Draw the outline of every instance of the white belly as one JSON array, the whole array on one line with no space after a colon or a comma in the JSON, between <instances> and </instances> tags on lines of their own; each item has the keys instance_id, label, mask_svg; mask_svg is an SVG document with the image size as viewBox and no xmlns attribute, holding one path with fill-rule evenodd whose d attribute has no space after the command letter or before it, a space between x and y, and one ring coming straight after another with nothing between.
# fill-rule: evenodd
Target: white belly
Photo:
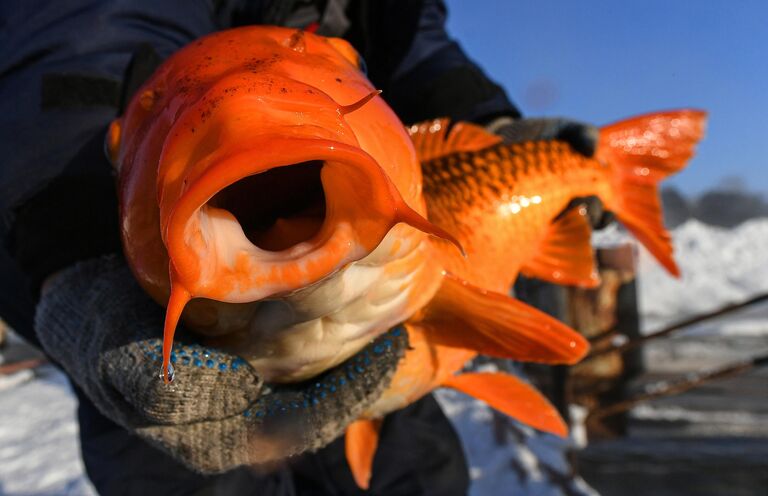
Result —
<instances>
[{"instance_id":1,"label":"white belly","mask_svg":"<svg viewBox=\"0 0 768 496\"><path fill-rule=\"evenodd\" d=\"M287 382L306 379L340 363L353 355L380 333L405 320L422 307L432 298L439 285L440 272L429 257L429 242L426 236L405 225L399 225L392 230L372 253L318 283L280 299L261 302L252 318L246 343L240 343L237 352L251 363L266 381Z\"/></svg>"}]
</instances>

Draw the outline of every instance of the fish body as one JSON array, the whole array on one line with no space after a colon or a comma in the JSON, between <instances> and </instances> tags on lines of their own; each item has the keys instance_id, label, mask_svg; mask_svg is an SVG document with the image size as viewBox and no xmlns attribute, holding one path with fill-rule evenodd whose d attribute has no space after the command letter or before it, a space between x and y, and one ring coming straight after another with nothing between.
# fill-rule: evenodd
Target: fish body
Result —
<instances>
[{"instance_id":1,"label":"fish body","mask_svg":"<svg viewBox=\"0 0 768 496\"><path fill-rule=\"evenodd\" d=\"M447 253L441 262L448 271L483 288L500 292L507 291L525 263L534 257L552 222L562 213L573 198L592 196L606 197L609 189L604 168L598 160L587 158L573 151L567 143L555 141L542 141L511 145L500 143L478 151L454 153L423 162L426 195L433 222L447 227L461 239L468 256L464 259L451 256Z\"/></svg>"},{"instance_id":2,"label":"fish body","mask_svg":"<svg viewBox=\"0 0 768 496\"><path fill-rule=\"evenodd\" d=\"M454 376L478 352L520 360L572 364L587 351L581 341L561 342L561 356L547 353L548 340L573 336L538 314L504 297L520 272L555 283L594 287L599 283L590 242L591 231L584 206L567 209L572 200L596 195L628 227L672 274L678 275L668 234L663 227L656 183L685 165L704 132L705 113L694 109L643 115L602 128L595 156L589 158L575 151L567 143L548 139L509 145L470 123L458 123L449 133L449 121L441 119L409 127L422 163L425 195L430 221L454 235L465 249L466 257L458 256L435 239L437 259L448 274L440 291L427 307L408 321L411 345L389 388L368 414L374 417L404 406L435 388L452 383ZM519 334L522 329L515 318L538 319L538 336L528 338L529 348L516 341L507 345L491 340L481 345L477 329L489 324L488 334L503 333L505 328ZM560 427L550 423L550 430Z\"/></svg>"},{"instance_id":3,"label":"fish body","mask_svg":"<svg viewBox=\"0 0 768 496\"><path fill-rule=\"evenodd\" d=\"M524 361L575 363L588 351L587 341L563 324L505 294L520 271L556 282L594 286L597 282L584 209L566 209L573 198L597 195L673 274L670 239L662 225L656 183L685 165L703 131L704 114L693 110L651 114L602 128L595 158L583 157L561 142L551 140L509 145L475 125L438 120L405 128L360 71L357 53L345 42L286 28L248 27L212 34L173 54L144 85L108 133L108 151L119 172L121 225L125 254L138 280L151 296L167 307L163 350L163 379L173 380L169 362L175 329L180 317L209 344L226 348L245 358L273 389L270 401L280 396L280 384L290 383L293 398L309 380L347 360L372 341L396 324L405 322L410 348L382 383L365 391L355 405L340 405L339 415L325 423L322 440L268 443L275 447L259 461L270 461L330 442L357 415L346 434L347 457L359 486L367 487L381 417L444 385L471 394L538 428L564 435L567 428L550 404L530 386L508 375L459 373L467 360L481 353ZM297 424L317 426L316 418L297 416Z\"/></svg>"}]
</instances>

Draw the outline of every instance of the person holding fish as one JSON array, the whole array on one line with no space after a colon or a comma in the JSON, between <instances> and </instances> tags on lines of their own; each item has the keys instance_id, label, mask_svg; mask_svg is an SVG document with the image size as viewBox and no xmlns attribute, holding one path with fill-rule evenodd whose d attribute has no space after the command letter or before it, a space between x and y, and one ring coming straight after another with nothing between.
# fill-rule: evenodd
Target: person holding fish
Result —
<instances>
[{"instance_id":1,"label":"person holding fish","mask_svg":"<svg viewBox=\"0 0 768 496\"><path fill-rule=\"evenodd\" d=\"M703 114L694 110L652 114L602 128L561 120L527 120L445 32L442 1L324 1L135 4L70 2L45 9L33 2L8 15L17 27L9 43L4 89L26 108L5 113L4 147L15 149L0 169L9 256L0 259L27 288L37 313L23 312L12 325L44 347L78 385L83 454L89 477L103 494L319 494L466 494L469 479L458 439L429 392L439 386L454 387L542 430L563 435L567 429L552 407L529 385L504 374L461 373L462 365L478 353L546 363L575 363L588 349L578 333L505 294L519 272L568 284L596 285L584 209L567 209L574 198L597 195L673 273L675 269L655 197L655 183L684 165L702 132ZM4 280L1 313L17 287ZM100 153L104 134L109 165ZM92 36L72 37L88 28Z\"/></svg>"}]
</instances>

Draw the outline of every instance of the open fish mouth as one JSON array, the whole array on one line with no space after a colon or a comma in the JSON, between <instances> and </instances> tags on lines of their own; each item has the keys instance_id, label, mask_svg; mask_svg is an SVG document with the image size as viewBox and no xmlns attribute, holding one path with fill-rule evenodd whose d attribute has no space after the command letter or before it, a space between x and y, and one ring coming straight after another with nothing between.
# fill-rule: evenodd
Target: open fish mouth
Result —
<instances>
[{"instance_id":1,"label":"open fish mouth","mask_svg":"<svg viewBox=\"0 0 768 496\"><path fill-rule=\"evenodd\" d=\"M234 216L249 241L261 250L278 252L289 249L303 242L309 241L319 233L325 220L326 212L326 200L321 178L323 162L319 160L312 160L287 167L281 167L241 179L222 190L206 203L211 207L226 210Z\"/></svg>"},{"instance_id":2,"label":"open fish mouth","mask_svg":"<svg viewBox=\"0 0 768 496\"><path fill-rule=\"evenodd\" d=\"M331 140L283 139L278 147L274 136L261 147L252 145L236 154L220 159L200 177L192 177L175 208L169 213L166 240L174 274L173 287L181 286L199 300L191 302L187 318L198 333L213 337L212 345L229 350L247 359L265 381L296 382L316 375L346 359L366 345L373 336L370 329L318 338L317 333L326 333L321 319L346 302L323 282L348 265L370 254L397 221L399 194L377 162L359 148Z\"/></svg>"},{"instance_id":3,"label":"open fish mouth","mask_svg":"<svg viewBox=\"0 0 768 496\"><path fill-rule=\"evenodd\" d=\"M376 324L348 326L344 331L326 332L322 319L349 303L353 290L339 290L331 280L336 273L372 253L396 223L404 222L422 231L451 238L407 205L391 180L375 159L358 147L335 140L278 135L253 136L247 146L202 160L203 166L189 168L189 173L167 180L168 186L160 190L161 228L171 263L172 289L164 333L164 369L169 361L173 331L182 308L192 299L186 322L201 334L215 337L215 344L245 357L266 381L297 382L313 376L338 364L362 348L383 327ZM300 302L300 308L291 304L275 312L274 300ZM169 195L179 199L173 203L164 199Z\"/></svg>"},{"instance_id":4,"label":"open fish mouth","mask_svg":"<svg viewBox=\"0 0 768 496\"><path fill-rule=\"evenodd\" d=\"M434 230L433 226L407 206L387 175L373 158L358 147L331 140L267 136L251 142L248 149L210 159L214 164L198 175L194 173L179 177L161 192L161 226L174 274L173 283L184 287L191 297L203 297L231 303L245 303L292 292L317 282L349 263L361 259L372 251L397 222L407 222L425 230ZM163 208L166 194L179 197L170 208Z\"/></svg>"}]
</instances>

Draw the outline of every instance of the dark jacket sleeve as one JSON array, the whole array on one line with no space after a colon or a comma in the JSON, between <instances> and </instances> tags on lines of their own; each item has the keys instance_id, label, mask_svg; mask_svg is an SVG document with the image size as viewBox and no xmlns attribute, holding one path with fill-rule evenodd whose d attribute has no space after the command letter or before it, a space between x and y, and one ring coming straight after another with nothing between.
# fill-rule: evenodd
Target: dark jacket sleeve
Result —
<instances>
[{"instance_id":1,"label":"dark jacket sleeve","mask_svg":"<svg viewBox=\"0 0 768 496\"><path fill-rule=\"evenodd\" d=\"M112 170L103 153L103 138L105 129L118 112L124 71L137 47L148 44L163 58L195 38L219 28L214 2L203 0L120 0L114 1L68 0L32 0L0 3L0 131L0 239L17 277L0 281L0 313L11 313L18 293L26 292L33 301L40 282L49 274L78 260L120 250L116 195ZM29 318L17 319L18 330L32 339Z\"/></svg>"},{"instance_id":2,"label":"dark jacket sleeve","mask_svg":"<svg viewBox=\"0 0 768 496\"><path fill-rule=\"evenodd\" d=\"M21 202L67 168L85 143L102 130L116 114L123 72L134 50L141 44L150 44L163 56L167 56L188 42L218 28L210 2L205 0L172 0L160 2L150 0L96 1L85 0L55 1L38 0L21 2L3 2L0 7L0 17L4 26L0 42L0 151L4 157L0 170L0 209L4 210ZM70 172L76 174L100 167L80 160L80 164Z\"/></svg>"},{"instance_id":3,"label":"dark jacket sleeve","mask_svg":"<svg viewBox=\"0 0 768 496\"><path fill-rule=\"evenodd\" d=\"M430 118L445 116L458 120L485 122L502 115L519 117L520 113L507 97L503 89L490 79L463 51L457 42L451 39L446 30L447 10L442 0L379 0L355 2L349 12L353 20L352 28L347 36L369 63L369 78L384 91L383 96L405 123L409 123Z\"/></svg>"}]
</instances>

